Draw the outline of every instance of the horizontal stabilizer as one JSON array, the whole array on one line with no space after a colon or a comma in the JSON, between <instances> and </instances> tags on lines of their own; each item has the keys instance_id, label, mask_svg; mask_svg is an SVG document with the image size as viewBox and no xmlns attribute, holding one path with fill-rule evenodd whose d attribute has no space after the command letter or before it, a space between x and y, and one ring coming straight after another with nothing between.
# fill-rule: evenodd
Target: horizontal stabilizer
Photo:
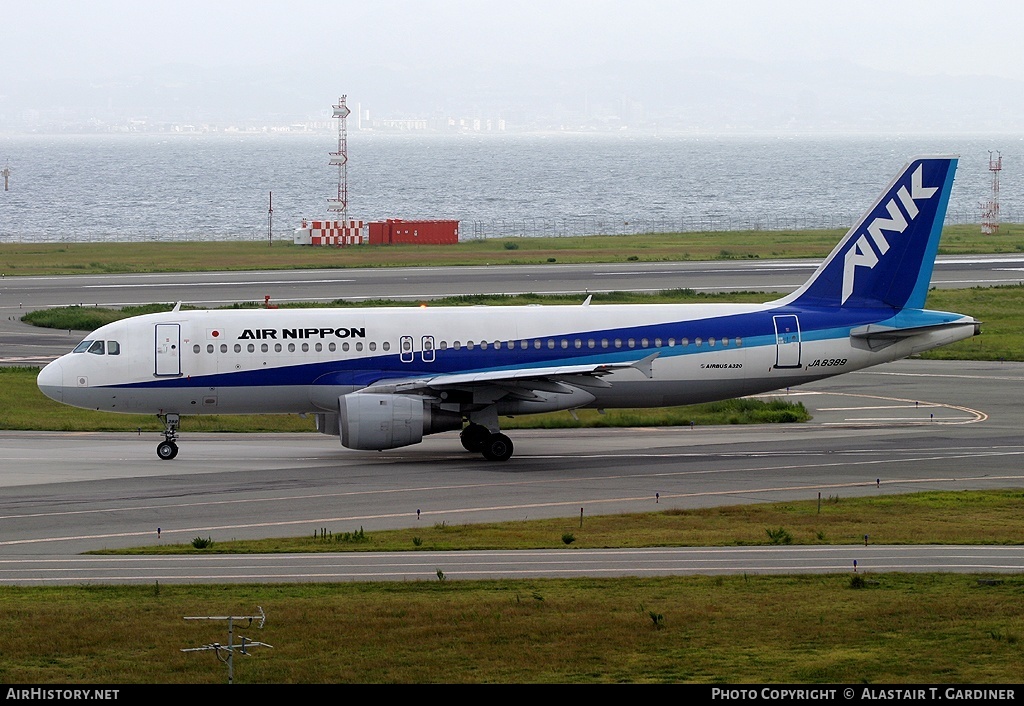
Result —
<instances>
[{"instance_id":1,"label":"horizontal stabilizer","mask_svg":"<svg viewBox=\"0 0 1024 706\"><path fill-rule=\"evenodd\" d=\"M981 322L969 318L950 322L910 327L891 327L878 324L870 324L851 330L850 337L868 340L897 340L945 329L967 325L972 325L980 329Z\"/></svg>"}]
</instances>

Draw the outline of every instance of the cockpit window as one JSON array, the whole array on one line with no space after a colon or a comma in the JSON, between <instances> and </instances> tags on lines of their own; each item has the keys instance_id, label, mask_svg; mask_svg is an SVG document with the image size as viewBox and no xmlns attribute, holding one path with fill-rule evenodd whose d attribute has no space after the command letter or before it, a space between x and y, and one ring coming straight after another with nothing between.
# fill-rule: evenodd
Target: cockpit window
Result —
<instances>
[{"instance_id":1,"label":"cockpit window","mask_svg":"<svg viewBox=\"0 0 1024 706\"><path fill-rule=\"evenodd\" d=\"M84 352L89 349L93 342L92 340L83 340L73 351L73 353L79 353Z\"/></svg>"},{"instance_id":2,"label":"cockpit window","mask_svg":"<svg viewBox=\"0 0 1024 706\"><path fill-rule=\"evenodd\" d=\"M89 347L88 352L93 354L100 355L104 355L104 341L96 341Z\"/></svg>"},{"instance_id":3,"label":"cockpit window","mask_svg":"<svg viewBox=\"0 0 1024 706\"><path fill-rule=\"evenodd\" d=\"M107 341L107 355L120 355L120 347L118 341Z\"/></svg>"}]
</instances>

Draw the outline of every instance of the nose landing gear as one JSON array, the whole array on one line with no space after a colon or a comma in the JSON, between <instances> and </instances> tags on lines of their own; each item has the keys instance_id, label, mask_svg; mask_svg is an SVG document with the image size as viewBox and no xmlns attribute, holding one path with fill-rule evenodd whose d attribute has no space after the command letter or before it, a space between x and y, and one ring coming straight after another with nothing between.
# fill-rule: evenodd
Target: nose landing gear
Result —
<instances>
[{"instance_id":1,"label":"nose landing gear","mask_svg":"<svg viewBox=\"0 0 1024 706\"><path fill-rule=\"evenodd\" d=\"M176 457L178 453L178 447L176 443L180 421L180 416L177 414L160 415L164 422L165 426L164 434L165 440L157 446L157 455L162 460L170 460Z\"/></svg>"}]
</instances>

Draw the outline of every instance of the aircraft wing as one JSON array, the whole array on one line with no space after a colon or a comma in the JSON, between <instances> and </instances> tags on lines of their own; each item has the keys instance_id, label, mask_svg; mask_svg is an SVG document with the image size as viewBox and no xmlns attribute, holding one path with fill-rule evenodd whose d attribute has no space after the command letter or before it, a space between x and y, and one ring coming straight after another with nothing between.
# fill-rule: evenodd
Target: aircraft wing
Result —
<instances>
[{"instance_id":1,"label":"aircraft wing","mask_svg":"<svg viewBox=\"0 0 1024 706\"><path fill-rule=\"evenodd\" d=\"M637 360L628 361L529 368L509 369L429 376L413 378L382 380L360 391L370 393L404 393L490 385L496 386L509 385L546 391L561 391L552 388L563 382L582 384L586 386L609 386L608 382L600 381L601 377L617 370L635 369L651 379L653 361L660 353L655 353Z\"/></svg>"}]
</instances>

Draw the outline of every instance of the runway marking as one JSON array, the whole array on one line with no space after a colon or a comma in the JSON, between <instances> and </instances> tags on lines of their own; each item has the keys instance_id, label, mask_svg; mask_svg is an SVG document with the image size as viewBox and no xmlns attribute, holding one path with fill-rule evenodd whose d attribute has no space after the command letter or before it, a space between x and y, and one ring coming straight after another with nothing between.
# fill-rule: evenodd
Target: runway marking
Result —
<instances>
[{"instance_id":1,"label":"runway marking","mask_svg":"<svg viewBox=\"0 0 1024 706\"><path fill-rule=\"evenodd\" d=\"M864 374L895 376L964 379L978 379L990 381L1006 380L1015 381L1020 381L1024 380L1024 376L975 375L955 374L918 373L900 372L889 372L873 370L860 370L851 372L852 375L866 375ZM833 393L820 392L819 394L853 394L839 392Z\"/></svg>"},{"instance_id":2,"label":"runway marking","mask_svg":"<svg viewBox=\"0 0 1024 706\"><path fill-rule=\"evenodd\" d=\"M260 280L242 281L209 281L188 285L192 286L210 286L214 287L233 286L280 285L296 285L296 280ZM130 288L151 288L167 286L165 282L157 283L139 283L99 284L83 285L83 289L96 289L115 288L119 289ZM298 283L305 284L323 284L354 283L355 279L318 279L316 280L299 280Z\"/></svg>"},{"instance_id":3,"label":"runway marking","mask_svg":"<svg viewBox=\"0 0 1024 706\"><path fill-rule=\"evenodd\" d=\"M276 555L175 555L67 557L0 560L0 583L35 584L59 582L230 581L407 579L413 577L433 578L440 563L458 563L445 573L452 578L486 576L498 571L506 575L534 576L549 575L599 575L733 572L770 573L849 572L855 556L862 571L1021 571L1020 547L996 547L951 545L911 546L840 544L811 546L675 547L571 551L559 550L466 551L293 553Z\"/></svg>"},{"instance_id":4,"label":"runway marking","mask_svg":"<svg viewBox=\"0 0 1024 706\"><path fill-rule=\"evenodd\" d=\"M819 407L817 411L851 411L870 410L893 409L935 408L945 406L938 403L924 403L919 405L914 404L886 405L873 406L853 407Z\"/></svg>"},{"instance_id":5,"label":"runway marking","mask_svg":"<svg viewBox=\"0 0 1024 706\"><path fill-rule=\"evenodd\" d=\"M804 394L827 395L835 395L876 400L881 400L916 406L939 407L964 413L967 417L932 418L920 420L908 417L890 418L881 418L849 419L843 422L822 422L820 426L832 426L848 424L866 424L873 425L879 422L889 422L898 421L908 424L935 424L960 425L976 423L985 421L990 417L987 413L963 406L934 402L921 402L916 400L859 393L812 391ZM864 407L862 409L879 409L882 407ZM849 408L853 410L858 408Z\"/></svg>"}]
</instances>

